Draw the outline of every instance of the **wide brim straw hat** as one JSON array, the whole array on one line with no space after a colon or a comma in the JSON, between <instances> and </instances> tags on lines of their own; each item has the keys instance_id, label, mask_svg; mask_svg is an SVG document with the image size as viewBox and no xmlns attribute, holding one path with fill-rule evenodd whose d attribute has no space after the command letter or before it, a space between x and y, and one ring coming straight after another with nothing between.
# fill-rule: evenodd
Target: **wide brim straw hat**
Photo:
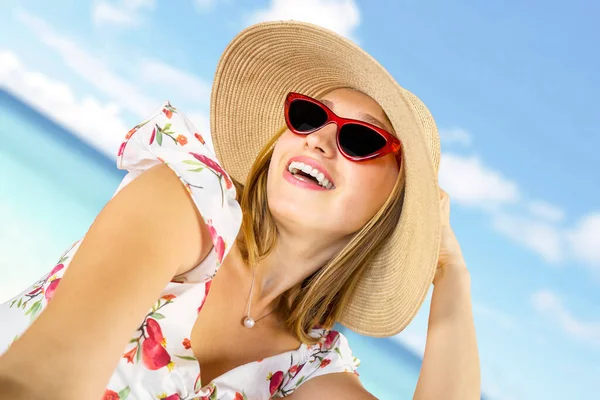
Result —
<instances>
[{"instance_id":1,"label":"wide brim straw hat","mask_svg":"<svg viewBox=\"0 0 600 400\"><path fill-rule=\"evenodd\" d=\"M440 230L440 197L437 180L440 155L439 137L435 123L429 111L417 97L399 85L389 73L371 56L351 41L327 29L308 23L293 21L276 21L256 24L245 29L232 40L220 58L212 87L210 111L211 133L217 157L226 171L243 184L258 154L272 136L284 125L284 101L288 92L293 91L317 98L336 88L354 88L373 98L387 114L402 145L402 159L404 163L405 185L402 211L395 230L372 260L354 290L338 322L356 332L375 337L391 336L403 330L414 317L425 299L436 269L439 252Z\"/></svg>"}]
</instances>

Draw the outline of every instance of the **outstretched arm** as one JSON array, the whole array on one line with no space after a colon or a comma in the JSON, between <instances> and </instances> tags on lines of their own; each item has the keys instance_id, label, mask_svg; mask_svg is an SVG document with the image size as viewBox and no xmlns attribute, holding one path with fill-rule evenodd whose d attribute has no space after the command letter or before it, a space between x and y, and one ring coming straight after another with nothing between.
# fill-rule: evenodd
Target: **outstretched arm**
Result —
<instances>
[{"instance_id":1,"label":"outstretched arm","mask_svg":"<svg viewBox=\"0 0 600 400\"><path fill-rule=\"evenodd\" d=\"M121 190L101 211L88 231L47 308L20 338L16 340L0 360L0 400L10 399L14 400L44 398L71 400L100 398L129 338L162 290L173 276L196 265L210 247L210 243L203 238L209 237L201 217L177 176L163 163L147 170Z\"/></svg>"},{"instance_id":2,"label":"outstretched arm","mask_svg":"<svg viewBox=\"0 0 600 400\"><path fill-rule=\"evenodd\" d=\"M449 222L449 199L447 194L440 189L441 194L442 234L438 270L433 282L434 286L431 305L425 353L420 375L414 396L415 400L443 399L450 400L473 400L480 399L480 369L470 292L470 277L460 247Z\"/></svg>"}]
</instances>

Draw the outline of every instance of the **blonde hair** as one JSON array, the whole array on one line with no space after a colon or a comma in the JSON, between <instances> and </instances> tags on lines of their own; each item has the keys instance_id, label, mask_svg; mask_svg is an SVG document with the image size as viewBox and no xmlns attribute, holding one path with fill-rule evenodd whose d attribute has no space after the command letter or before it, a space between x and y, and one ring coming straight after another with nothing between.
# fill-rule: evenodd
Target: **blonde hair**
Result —
<instances>
[{"instance_id":1,"label":"blonde hair","mask_svg":"<svg viewBox=\"0 0 600 400\"><path fill-rule=\"evenodd\" d=\"M377 213L358 231L341 251L310 276L284 293L278 306L277 311L286 328L295 334L301 342L312 345L317 340L309 335L314 326L331 329L342 313L352 294L354 288L366 269L367 265L396 227L402 208L404 189L404 169L402 164L395 186L385 203ZM271 138L258 155L248 175L245 186L234 181L243 213L242 234L237 244L243 259L252 269L273 250L277 239L277 230L267 202L267 179L269 167L275 144L287 127L283 127Z\"/></svg>"}]
</instances>

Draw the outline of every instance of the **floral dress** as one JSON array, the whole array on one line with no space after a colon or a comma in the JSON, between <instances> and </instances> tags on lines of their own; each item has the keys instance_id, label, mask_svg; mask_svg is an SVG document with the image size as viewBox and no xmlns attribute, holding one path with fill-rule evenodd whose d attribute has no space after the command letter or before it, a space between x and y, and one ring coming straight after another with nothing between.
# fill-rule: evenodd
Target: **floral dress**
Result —
<instances>
[{"instance_id":1,"label":"floral dress","mask_svg":"<svg viewBox=\"0 0 600 400\"><path fill-rule=\"evenodd\" d=\"M345 337L337 331L315 328L310 334L319 340L315 345L302 345L297 349L239 366L208 382L202 382L199 364L191 349L190 336L193 325L209 291L212 279L236 239L241 223L241 209L235 198L235 189L229 176L221 167L211 149L186 117L167 102L146 120L129 131L118 152L117 167L128 171L116 193L144 171L161 162L165 163L179 176L205 221L212 238L213 248L205 260L191 271L176 277L168 284L132 335L104 392L104 400L187 399L218 399L229 400L282 398L294 392L303 382L321 375L338 372L355 373L360 361L352 353ZM0 306L0 354L4 353L13 341L18 338L44 309L52 297L80 244L82 238L64 252L50 272L20 294Z\"/></svg>"}]
</instances>

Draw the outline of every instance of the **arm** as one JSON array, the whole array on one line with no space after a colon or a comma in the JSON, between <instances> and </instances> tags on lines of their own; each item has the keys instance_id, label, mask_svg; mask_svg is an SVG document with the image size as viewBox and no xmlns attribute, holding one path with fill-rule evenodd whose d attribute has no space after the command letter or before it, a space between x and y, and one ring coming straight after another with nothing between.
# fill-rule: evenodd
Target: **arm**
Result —
<instances>
[{"instance_id":1,"label":"arm","mask_svg":"<svg viewBox=\"0 0 600 400\"><path fill-rule=\"evenodd\" d=\"M316 399L343 400L351 399L356 400L376 400L378 399L368 392L361 384L356 374L344 372L323 375L309 379L303 383L293 394L288 397L291 400L312 400Z\"/></svg>"},{"instance_id":2,"label":"arm","mask_svg":"<svg viewBox=\"0 0 600 400\"><path fill-rule=\"evenodd\" d=\"M449 198L442 190L442 235L438 270L434 279L434 288L432 297L425 353L420 375L414 396L415 400L443 399L452 400L480 400L480 377L479 360L470 294L470 278L458 243L449 223Z\"/></svg>"},{"instance_id":3,"label":"arm","mask_svg":"<svg viewBox=\"0 0 600 400\"><path fill-rule=\"evenodd\" d=\"M178 177L165 164L159 164L143 173L119 192L98 215L88 231L47 308L29 328L0 359L0 399L18 399L45 398L50 392L54 398L63 400L100 398L105 387L131 335L162 290L172 277L197 265L211 246L209 236L201 217Z\"/></svg>"}]
</instances>

